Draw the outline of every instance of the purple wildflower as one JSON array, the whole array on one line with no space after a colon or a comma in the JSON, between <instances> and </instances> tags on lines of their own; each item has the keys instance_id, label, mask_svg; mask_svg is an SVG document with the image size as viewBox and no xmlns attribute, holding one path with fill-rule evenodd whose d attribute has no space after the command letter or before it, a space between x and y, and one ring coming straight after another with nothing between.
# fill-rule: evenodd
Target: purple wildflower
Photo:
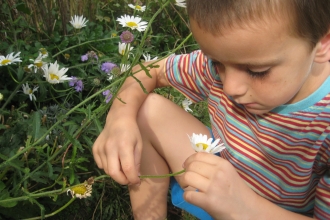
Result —
<instances>
[{"instance_id":1,"label":"purple wildflower","mask_svg":"<svg viewBox=\"0 0 330 220\"><path fill-rule=\"evenodd\" d=\"M109 91L111 90L106 90L101 93L105 96L106 99L105 102L107 103L111 100L112 96L111 92Z\"/></svg>"},{"instance_id":2,"label":"purple wildflower","mask_svg":"<svg viewBox=\"0 0 330 220\"><path fill-rule=\"evenodd\" d=\"M101 70L107 73L110 73L113 68L117 66L116 64L110 62L106 62L101 65Z\"/></svg>"},{"instance_id":3,"label":"purple wildflower","mask_svg":"<svg viewBox=\"0 0 330 220\"><path fill-rule=\"evenodd\" d=\"M89 60L87 59L94 58L96 60L98 60L98 58L97 54L93 51L88 51L86 54L81 56L81 61L84 61L82 62Z\"/></svg>"},{"instance_id":4,"label":"purple wildflower","mask_svg":"<svg viewBox=\"0 0 330 220\"><path fill-rule=\"evenodd\" d=\"M81 61L83 61L83 62L88 60L88 54L83 55L81 57Z\"/></svg>"},{"instance_id":5,"label":"purple wildflower","mask_svg":"<svg viewBox=\"0 0 330 220\"><path fill-rule=\"evenodd\" d=\"M75 89L77 92L81 92L83 89L84 88L82 80L78 80L76 83Z\"/></svg>"},{"instance_id":6,"label":"purple wildflower","mask_svg":"<svg viewBox=\"0 0 330 220\"><path fill-rule=\"evenodd\" d=\"M77 77L71 76L71 80L69 82L69 86L72 87L76 84L77 80L78 80Z\"/></svg>"},{"instance_id":7,"label":"purple wildflower","mask_svg":"<svg viewBox=\"0 0 330 220\"><path fill-rule=\"evenodd\" d=\"M131 43L134 39L134 35L129 31L123 31L121 35L120 34L120 38L122 42L123 43Z\"/></svg>"},{"instance_id":8,"label":"purple wildflower","mask_svg":"<svg viewBox=\"0 0 330 220\"><path fill-rule=\"evenodd\" d=\"M82 80L78 80L78 78L73 76L72 76L70 81L69 82L69 86L71 87L75 87L75 89L77 92L81 92L84 86L83 87L83 83Z\"/></svg>"}]
</instances>

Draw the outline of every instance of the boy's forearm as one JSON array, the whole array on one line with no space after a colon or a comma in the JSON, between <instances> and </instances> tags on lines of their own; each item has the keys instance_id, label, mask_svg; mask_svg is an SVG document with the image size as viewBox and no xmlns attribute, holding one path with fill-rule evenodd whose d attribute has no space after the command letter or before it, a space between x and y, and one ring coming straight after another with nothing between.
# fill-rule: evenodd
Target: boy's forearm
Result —
<instances>
[{"instance_id":1,"label":"boy's forearm","mask_svg":"<svg viewBox=\"0 0 330 220\"><path fill-rule=\"evenodd\" d=\"M131 118L136 118L137 113L140 107L146 98L148 94L144 92L137 80L132 77L128 77L118 93L117 98L115 98L107 118L107 121L116 118L120 117ZM156 88L166 86L166 81L164 84L163 73L163 61L160 61L159 64L160 67L156 68L152 68L149 72L152 77L147 76L145 72L141 68L139 65L133 67L132 72L140 71L133 75L141 82L148 93L153 91Z\"/></svg>"},{"instance_id":2,"label":"boy's forearm","mask_svg":"<svg viewBox=\"0 0 330 220\"><path fill-rule=\"evenodd\" d=\"M296 220L294 219L301 220L308 220L312 219L312 218L296 213L292 212L280 207L266 199L260 196L259 197L257 202L256 200L255 206L259 208L255 209L256 213L251 215L252 219L275 219L273 220L280 219L289 219Z\"/></svg>"}]
</instances>

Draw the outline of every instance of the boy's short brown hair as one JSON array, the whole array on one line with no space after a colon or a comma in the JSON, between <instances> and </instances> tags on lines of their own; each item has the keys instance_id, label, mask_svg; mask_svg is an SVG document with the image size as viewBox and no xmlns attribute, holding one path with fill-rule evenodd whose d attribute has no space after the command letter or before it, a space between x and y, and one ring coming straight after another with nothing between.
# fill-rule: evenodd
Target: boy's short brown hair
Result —
<instances>
[{"instance_id":1,"label":"boy's short brown hair","mask_svg":"<svg viewBox=\"0 0 330 220\"><path fill-rule=\"evenodd\" d=\"M330 0L187 0L187 10L189 17L194 19L202 29L214 34L222 34L221 29L235 25L247 24L251 21L261 21L266 18L285 19L289 21L289 29L292 34L308 41L313 48L320 39L328 33L330 26Z\"/></svg>"}]
</instances>

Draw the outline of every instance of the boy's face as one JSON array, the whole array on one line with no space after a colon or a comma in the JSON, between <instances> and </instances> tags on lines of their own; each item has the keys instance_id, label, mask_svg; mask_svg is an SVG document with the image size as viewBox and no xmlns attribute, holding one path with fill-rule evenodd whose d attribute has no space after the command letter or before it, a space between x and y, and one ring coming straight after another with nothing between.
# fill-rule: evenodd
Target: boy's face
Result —
<instances>
[{"instance_id":1,"label":"boy's face","mask_svg":"<svg viewBox=\"0 0 330 220\"><path fill-rule=\"evenodd\" d=\"M329 69L322 67L329 64L319 64L314 62L316 50L311 51L309 44L304 40L288 35L287 25L282 25L277 21L262 23L256 23L242 28L237 26L223 30L221 35L214 35L201 29L193 19L190 19L190 25L194 36L204 54L214 61L222 82L224 92L238 103L243 105L250 112L256 114L262 114L268 112L278 106L285 104L294 103L305 98L318 88L329 74Z\"/></svg>"}]
</instances>

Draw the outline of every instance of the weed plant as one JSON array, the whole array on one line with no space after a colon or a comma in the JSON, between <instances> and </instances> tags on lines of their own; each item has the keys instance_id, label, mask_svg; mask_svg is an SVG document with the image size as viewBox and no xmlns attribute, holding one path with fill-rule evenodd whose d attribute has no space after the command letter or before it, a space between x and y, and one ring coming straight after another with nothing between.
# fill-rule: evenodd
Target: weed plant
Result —
<instances>
[{"instance_id":1,"label":"weed plant","mask_svg":"<svg viewBox=\"0 0 330 220\"><path fill-rule=\"evenodd\" d=\"M138 1L129 0L0 0L0 179L0 219L132 219L127 187L119 185L97 168L94 162L91 149L96 138L103 128L106 115L117 92L127 77L134 77L135 73L131 71L132 66L139 65L148 72L154 65L144 66L143 61L157 57L161 59L173 53L185 53L197 49L196 45L190 34L185 9L177 6L173 0L154 0ZM124 15L138 17L147 23L143 31L122 26L118 20ZM184 106L190 108L194 116L208 124L208 115L205 102ZM154 91L181 105L185 98L171 87ZM192 217L170 206L169 211L169 219L192 219ZM128 40L120 37L125 30L133 34L134 40L119 48L119 44ZM77 27L84 22L72 22L75 15L85 19L85 26ZM146 6L145 11L140 11L129 6Z\"/></svg>"}]
</instances>

